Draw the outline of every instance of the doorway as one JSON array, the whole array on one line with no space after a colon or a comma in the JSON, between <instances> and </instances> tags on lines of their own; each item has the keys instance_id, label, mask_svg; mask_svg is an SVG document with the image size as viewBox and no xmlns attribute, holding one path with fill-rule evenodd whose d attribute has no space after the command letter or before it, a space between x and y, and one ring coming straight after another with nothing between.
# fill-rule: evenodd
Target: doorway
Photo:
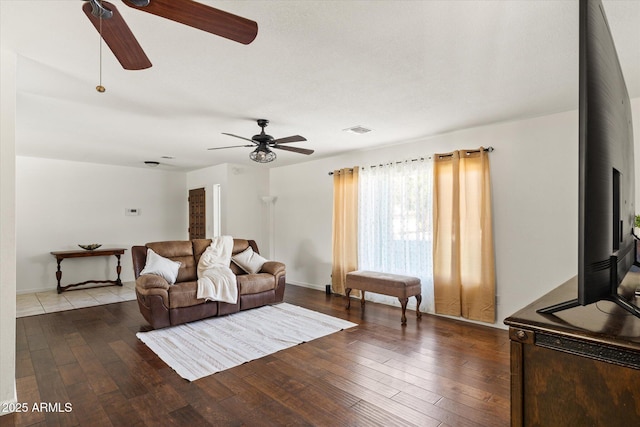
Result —
<instances>
[{"instance_id":1,"label":"doorway","mask_svg":"<svg viewBox=\"0 0 640 427\"><path fill-rule=\"evenodd\" d=\"M188 204L189 202L189 226L188 230L189 234L189 239L202 239L206 237L206 203L205 188L189 189Z\"/></svg>"}]
</instances>

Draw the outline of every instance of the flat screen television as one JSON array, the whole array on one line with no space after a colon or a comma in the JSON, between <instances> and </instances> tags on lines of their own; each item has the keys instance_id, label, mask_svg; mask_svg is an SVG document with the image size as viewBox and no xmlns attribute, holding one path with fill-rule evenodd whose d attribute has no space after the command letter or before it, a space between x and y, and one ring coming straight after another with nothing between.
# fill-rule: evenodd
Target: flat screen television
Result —
<instances>
[{"instance_id":1,"label":"flat screen television","mask_svg":"<svg viewBox=\"0 0 640 427\"><path fill-rule=\"evenodd\" d=\"M628 93L604 9L600 0L580 0L579 7L579 202L578 293L577 298L537 311L548 314L582 305L587 305L603 300L612 301L640 318L640 308L618 294L618 286L634 264L636 257L636 239L633 233L635 214L634 148L631 111Z\"/></svg>"}]
</instances>

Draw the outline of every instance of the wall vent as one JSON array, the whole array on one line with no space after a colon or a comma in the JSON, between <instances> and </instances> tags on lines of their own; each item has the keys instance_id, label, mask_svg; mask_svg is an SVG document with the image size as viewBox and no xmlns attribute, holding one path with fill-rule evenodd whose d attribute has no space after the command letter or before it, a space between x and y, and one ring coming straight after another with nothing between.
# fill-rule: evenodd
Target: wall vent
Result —
<instances>
[{"instance_id":1,"label":"wall vent","mask_svg":"<svg viewBox=\"0 0 640 427\"><path fill-rule=\"evenodd\" d=\"M352 127L345 129L343 129L343 131L357 134L364 134L372 131L373 130L359 125L357 126Z\"/></svg>"}]
</instances>

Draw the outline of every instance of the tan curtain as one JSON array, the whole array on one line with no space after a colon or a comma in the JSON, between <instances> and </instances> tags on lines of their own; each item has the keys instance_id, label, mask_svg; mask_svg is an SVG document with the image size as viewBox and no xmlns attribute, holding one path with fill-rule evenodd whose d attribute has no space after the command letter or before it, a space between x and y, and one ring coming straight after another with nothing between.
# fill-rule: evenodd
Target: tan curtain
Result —
<instances>
[{"instance_id":1,"label":"tan curtain","mask_svg":"<svg viewBox=\"0 0 640 427\"><path fill-rule=\"evenodd\" d=\"M358 262L357 244L358 222L358 167L333 171L333 189L334 193L333 204L332 263L332 292L340 294L345 294L345 279L348 272L357 270Z\"/></svg>"},{"instance_id":2,"label":"tan curtain","mask_svg":"<svg viewBox=\"0 0 640 427\"><path fill-rule=\"evenodd\" d=\"M462 150L445 154L436 154L434 158L434 197L433 201L434 217L434 292L436 313L465 317L469 319L493 323L495 319L495 267L492 225L490 171L488 154L483 147L478 150Z\"/></svg>"}]
</instances>

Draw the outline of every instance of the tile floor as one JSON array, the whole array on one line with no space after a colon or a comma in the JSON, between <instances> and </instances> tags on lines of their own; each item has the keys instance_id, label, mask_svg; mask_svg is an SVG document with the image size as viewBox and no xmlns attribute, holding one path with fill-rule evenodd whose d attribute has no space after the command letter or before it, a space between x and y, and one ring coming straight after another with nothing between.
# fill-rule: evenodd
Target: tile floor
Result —
<instances>
[{"instance_id":1,"label":"tile floor","mask_svg":"<svg viewBox=\"0 0 640 427\"><path fill-rule=\"evenodd\" d=\"M135 282L124 282L122 287L117 286L77 288L58 294L56 290L26 294L20 294L16 296L16 317L23 317L54 312L132 300L136 300L135 289Z\"/></svg>"}]
</instances>

